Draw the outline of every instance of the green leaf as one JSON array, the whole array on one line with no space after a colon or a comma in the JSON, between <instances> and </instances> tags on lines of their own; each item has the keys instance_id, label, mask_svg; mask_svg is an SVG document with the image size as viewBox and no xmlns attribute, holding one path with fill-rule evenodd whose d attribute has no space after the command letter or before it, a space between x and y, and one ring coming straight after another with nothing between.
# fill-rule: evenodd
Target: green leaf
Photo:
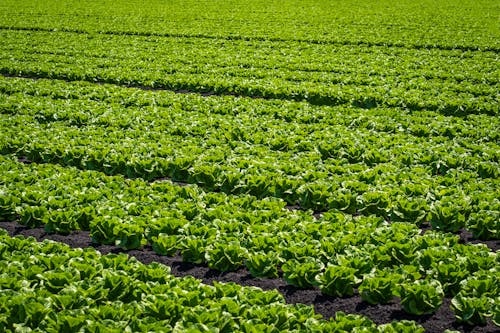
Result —
<instances>
[{"instance_id":1,"label":"green leaf","mask_svg":"<svg viewBox=\"0 0 500 333\"><path fill-rule=\"evenodd\" d=\"M400 293L402 307L405 312L416 315L421 315L435 312L441 305L443 300L444 294L441 284L435 280L428 281L426 280L418 280L414 282L401 284Z\"/></svg>"},{"instance_id":2,"label":"green leaf","mask_svg":"<svg viewBox=\"0 0 500 333\"><path fill-rule=\"evenodd\" d=\"M207 252L207 262L209 267L223 272L235 270L243 266L244 261L247 257L247 253L246 249L242 248L238 242L231 242L226 244L215 244L213 248Z\"/></svg>"},{"instance_id":3,"label":"green leaf","mask_svg":"<svg viewBox=\"0 0 500 333\"><path fill-rule=\"evenodd\" d=\"M309 258L301 262L295 259L288 260L282 267L283 274L283 278L290 284L296 286L300 288L309 288L317 284L316 277L319 274L323 267L322 263L312 258Z\"/></svg>"},{"instance_id":4,"label":"green leaf","mask_svg":"<svg viewBox=\"0 0 500 333\"><path fill-rule=\"evenodd\" d=\"M458 321L466 323L470 325L486 325L486 318L492 315L492 309L494 304L493 299L486 297L469 297L465 296L461 293L460 293L454 297L451 302L451 307Z\"/></svg>"},{"instance_id":5,"label":"green leaf","mask_svg":"<svg viewBox=\"0 0 500 333\"><path fill-rule=\"evenodd\" d=\"M326 294L329 295L341 297L348 296L352 296L354 293L354 287L356 283L356 279L355 276L356 270L352 268L345 266L336 266L330 265L326 267L325 271L317 276L316 280L321 291Z\"/></svg>"},{"instance_id":6,"label":"green leaf","mask_svg":"<svg viewBox=\"0 0 500 333\"><path fill-rule=\"evenodd\" d=\"M183 261L198 264L205 262L206 252L205 241L201 239L195 238L185 238L182 243L182 247L181 254L183 258Z\"/></svg>"},{"instance_id":7,"label":"green leaf","mask_svg":"<svg viewBox=\"0 0 500 333\"><path fill-rule=\"evenodd\" d=\"M152 250L161 255L170 256L174 256L176 252L181 248L182 237L177 235L169 235L161 233L159 235L151 238Z\"/></svg>"},{"instance_id":8,"label":"green leaf","mask_svg":"<svg viewBox=\"0 0 500 333\"><path fill-rule=\"evenodd\" d=\"M248 259L244 262L246 266L254 277L261 277L278 278L278 269L277 269L279 262L278 257L274 252L267 253L261 252L263 253L257 253L250 255Z\"/></svg>"},{"instance_id":9,"label":"green leaf","mask_svg":"<svg viewBox=\"0 0 500 333\"><path fill-rule=\"evenodd\" d=\"M397 276L390 276L385 277L377 277L365 278L359 287L359 292L363 300L371 304L385 304L389 303L392 299L393 294L393 290L397 281Z\"/></svg>"}]
</instances>

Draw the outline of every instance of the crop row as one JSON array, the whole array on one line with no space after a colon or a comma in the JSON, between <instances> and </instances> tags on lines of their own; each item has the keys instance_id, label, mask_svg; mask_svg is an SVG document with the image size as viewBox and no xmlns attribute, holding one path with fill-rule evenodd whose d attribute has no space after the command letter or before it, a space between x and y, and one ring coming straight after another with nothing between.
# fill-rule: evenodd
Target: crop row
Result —
<instances>
[{"instance_id":1,"label":"crop row","mask_svg":"<svg viewBox=\"0 0 500 333\"><path fill-rule=\"evenodd\" d=\"M166 91L154 91L125 88L113 85L97 85L83 81L67 82L56 80L39 79L35 80L0 76L0 93L2 93L2 113L37 115L38 120L45 121L67 120L73 125L93 124L112 125L126 127L136 126L140 123L158 121L162 119L179 115L179 119L169 125L177 130L181 127L204 126L200 122L184 124L183 117L203 114L205 119L207 115L214 116L236 117L241 114L260 119L268 128L267 135L270 141L287 135L287 147L282 149L293 149L297 144L290 131L275 134L276 128L280 125L285 128L289 126L278 122L294 123L298 126L314 124L313 129L320 125L325 127L340 126L350 130L364 130L373 133L404 133L425 138L437 136L452 139L463 137L471 138L481 142L497 141L500 137L496 129L499 125L497 119L483 115L470 115L466 118L445 116L432 111L411 113L397 108L384 108L364 109L348 106L315 106L307 103L243 98L235 98L228 96L203 97L196 94L179 94ZM174 108L176 112L166 113L154 107ZM38 107L33 108L33 97L47 97L36 101ZM193 135L197 133L188 127L185 134ZM312 131L303 126L304 130L310 136ZM76 107L72 107L78 100L84 100ZM206 131L205 127L199 130L197 135ZM244 135L248 141L252 138L248 135ZM124 108L128 112L117 112ZM161 119L157 118L160 111Z\"/></svg>"},{"instance_id":2,"label":"crop row","mask_svg":"<svg viewBox=\"0 0 500 333\"><path fill-rule=\"evenodd\" d=\"M26 75L35 77L93 81L176 90L184 90L294 100L305 100L314 104L325 105L351 104L365 108L378 106L401 107L413 110L436 110L445 114L464 115L481 113L498 115L498 69L494 66L496 54L473 53L469 58L456 51L425 52L419 51L398 54L379 47L375 50L367 50L362 47L336 47L320 45L290 45L286 43L268 42L264 45L243 41L202 40L193 47L193 41L173 38L161 40L157 37L93 35L53 32L4 31L0 58L0 72L11 75ZM322 54L321 61L312 68L304 67L304 59ZM459 73L447 79L448 73Z\"/></svg>"},{"instance_id":3,"label":"crop row","mask_svg":"<svg viewBox=\"0 0 500 333\"><path fill-rule=\"evenodd\" d=\"M85 57L97 62L99 67L118 61L130 62L130 54L145 56L145 45L155 51L154 55L150 55L149 61L161 59L165 69L164 74L184 73L191 74L209 73L262 78L273 76L298 82L307 81L318 83L338 83L374 86L381 85L386 81L411 81L412 87L417 87L427 81L429 89L443 82L448 83L451 91L471 93L478 96L494 94L492 87L497 84L498 71L494 63L496 56L494 52L472 52L429 50L400 50L387 47L312 45L302 42L292 42L282 43L270 41L234 41L195 39L170 37L124 36L98 36L86 34L48 31L35 32L6 30L6 42L16 38L3 46L2 50L14 54L19 51L20 43L28 60L33 60L42 55L52 62L60 61L69 57ZM135 69L152 66L143 61L146 57L136 58ZM29 44L26 37L36 41L47 40L47 43ZM311 59L306 63L302 60L306 57ZM117 52L126 48L125 54ZM85 44L89 48L83 48L81 44ZM58 37L52 41L51 37Z\"/></svg>"},{"instance_id":4,"label":"crop row","mask_svg":"<svg viewBox=\"0 0 500 333\"><path fill-rule=\"evenodd\" d=\"M228 332L236 330L242 332L332 332L348 332L356 328L371 332L423 332L422 328L410 321L395 322L378 326L366 318L358 315L346 315L340 312L330 321L323 320L310 306L285 304L283 296L276 291L264 292L257 288L215 282L211 285L205 285L192 277L178 278L171 275L169 267L154 263L145 265L123 254L102 256L93 249L71 249L65 245L49 241L38 243L34 239L10 238L3 230L0 234L0 266L2 270L0 281L2 292L0 299L0 329L5 332L27 330L35 332L114 332L133 331L178 332L213 331Z\"/></svg>"},{"instance_id":5,"label":"crop row","mask_svg":"<svg viewBox=\"0 0 500 333\"><path fill-rule=\"evenodd\" d=\"M111 177L95 171L80 171L74 168L35 164L25 165L2 157L1 190L1 215L6 219L19 218L20 223L32 227L44 224L47 231L65 233L78 229L90 230L93 242L118 245L126 249L135 248L148 244L159 254L171 256L180 253L185 261L208 266L219 271L233 270L246 266L254 277L278 277L280 270L288 283L303 288L318 286L325 294L337 296L351 296L358 290L365 301L372 303L384 303L396 296L401 297L401 306L407 312L418 315L433 312L441 305L444 296L455 297L453 308L459 320L476 324L484 323L486 316L498 316L498 262L500 257L483 245L460 245L457 236L440 232L426 232L423 236L415 225L404 223L389 223L378 217L353 216L334 211L326 213L317 221L309 212L288 211L283 201L276 199L258 200L250 196L228 196L222 193L206 193L193 186L177 186L167 181L150 184L139 179L129 180L117 176ZM484 302L472 319L467 316L469 312L461 309L470 307L477 302ZM486 286L476 288L469 280L485 280Z\"/></svg>"},{"instance_id":6,"label":"crop row","mask_svg":"<svg viewBox=\"0 0 500 333\"><path fill-rule=\"evenodd\" d=\"M64 1L62 5L56 6L49 1L27 2L6 0L1 3L0 20L5 27L53 30L68 30L99 33L161 35L192 37L251 40L275 40L291 42L301 40L313 43L330 43L356 45L390 45L404 48L482 50L499 51L498 34L495 28L497 7L490 0L468 1L449 0L423 4L414 1L404 0L397 3L387 0L374 3L368 0L353 3L349 1L334 2L326 1L292 1L284 4L280 1L253 1L247 5L232 1L220 1L213 3L201 4L195 1L149 1L147 6L138 6L137 2L121 1Z\"/></svg>"},{"instance_id":7,"label":"crop row","mask_svg":"<svg viewBox=\"0 0 500 333\"><path fill-rule=\"evenodd\" d=\"M32 161L55 163L147 180L169 177L173 180L197 184L210 191L220 191L230 194L249 194L259 197L278 197L293 205L318 211L335 209L352 214L376 215L388 220L421 224L429 220L433 228L455 232L465 227L482 239L498 239L498 148L495 137L481 139L459 135L419 137L403 131L395 133L375 132L363 125L346 128L342 123L333 125L291 123L262 114L257 118L250 106L246 109L240 99L240 112L236 115L212 113L214 102L220 110L233 108L232 98L211 98L207 100L172 94L163 96L162 102L171 106L148 105L123 107L118 104L89 100L82 91L81 99L62 100L19 93L4 95L0 117L2 152L16 154ZM489 127L495 126L495 120L480 116L475 124L478 132L493 133ZM387 118L372 117L372 124L382 123ZM65 84L75 94L79 93L78 86ZM330 110L339 113L339 122L343 119L343 108ZM280 107L263 100L271 109ZM353 125L360 118L350 115ZM425 120L413 115L416 122Z\"/></svg>"}]
</instances>

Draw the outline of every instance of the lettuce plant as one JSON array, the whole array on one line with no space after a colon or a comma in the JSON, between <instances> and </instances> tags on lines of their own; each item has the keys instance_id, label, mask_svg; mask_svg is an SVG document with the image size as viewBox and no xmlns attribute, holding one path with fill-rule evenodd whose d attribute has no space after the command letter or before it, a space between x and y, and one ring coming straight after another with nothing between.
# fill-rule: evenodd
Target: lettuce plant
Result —
<instances>
[{"instance_id":1,"label":"lettuce plant","mask_svg":"<svg viewBox=\"0 0 500 333\"><path fill-rule=\"evenodd\" d=\"M15 217L15 208L20 202L19 198L16 197L12 195L8 191L4 189L0 189L0 218L4 220L13 220Z\"/></svg>"},{"instance_id":2,"label":"lettuce plant","mask_svg":"<svg viewBox=\"0 0 500 333\"><path fill-rule=\"evenodd\" d=\"M183 261L192 263L196 264L200 264L206 261L205 256L206 248L205 241L202 239L194 238L190 237L190 238L186 237L181 244L182 247L181 252L182 258L183 256Z\"/></svg>"},{"instance_id":3,"label":"lettuce plant","mask_svg":"<svg viewBox=\"0 0 500 333\"><path fill-rule=\"evenodd\" d=\"M345 212L349 214L355 214L357 207L356 195L351 192L352 191L346 190L339 190L334 193L330 195L327 201L329 209L334 209Z\"/></svg>"},{"instance_id":4,"label":"lettuce plant","mask_svg":"<svg viewBox=\"0 0 500 333\"><path fill-rule=\"evenodd\" d=\"M264 235L266 234L262 235L257 234L251 238L251 241L250 248L255 251L270 252L274 252L279 244L279 240L271 235L272 234Z\"/></svg>"},{"instance_id":5,"label":"lettuce plant","mask_svg":"<svg viewBox=\"0 0 500 333\"><path fill-rule=\"evenodd\" d=\"M492 314L491 318L493 322L495 325L500 327L500 297L496 297L495 299L494 297L494 305L492 308Z\"/></svg>"},{"instance_id":6,"label":"lettuce plant","mask_svg":"<svg viewBox=\"0 0 500 333\"><path fill-rule=\"evenodd\" d=\"M500 172L498 167L498 163L490 162L482 162L484 163L479 163L477 166L477 172L481 178L498 178Z\"/></svg>"},{"instance_id":7,"label":"lettuce plant","mask_svg":"<svg viewBox=\"0 0 500 333\"><path fill-rule=\"evenodd\" d=\"M371 304L384 304L388 303L392 300L393 294L393 289L395 286L395 281L394 277L399 277L395 276L387 275L389 276L379 276L369 277L365 278L361 284L358 289L362 299L367 302Z\"/></svg>"},{"instance_id":8,"label":"lettuce plant","mask_svg":"<svg viewBox=\"0 0 500 333\"><path fill-rule=\"evenodd\" d=\"M327 209L326 202L331 194L331 190L329 185L325 184L319 184L312 183L302 186L299 190L300 196L299 201L300 205L305 208L320 211Z\"/></svg>"},{"instance_id":9,"label":"lettuce plant","mask_svg":"<svg viewBox=\"0 0 500 333\"><path fill-rule=\"evenodd\" d=\"M55 312L51 312L46 319L47 323L46 330L48 332L76 332L80 331L83 326L86 325L87 320L87 316L82 311L78 314L70 312L66 313L64 311L57 314Z\"/></svg>"},{"instance_id":10,"label":"lettuce plant","mask_svg":"<svg viewBox=\"0 0 500 333\"><path fill-rule=\"evenodd\" d=\"M25 205L16 207L16 213L20 215L20 219L19 223L26 226L30 228L35 228L39 226L43 223L42 221L44 217L47 213L47 208L44 206L32 206Z\"/></svg>"},{"instance_id":11,"label":"lettuce plant","mask_svg":"<svg viewBox=\"0 0 500 333\"><path fill-rule=\"evenodd\" d=\"M429 208L425 199L421 198L416 198L412 199L404 197L399 197L392 203L392 207L390 216L392 221L400 221L414 223L417 225L421 224L426 220L428 213Z\"/></svg>"},{"instance_id":12,"label":"lettuce plant","mask_svg":"<svg viewBox=\"0 0 500 333\"><path fill-rule=\"evenodd\" d=\"M56 293L58 292L75 279L79 275L75 275L73 271L67 270L69 271L59 271L61 272L53 271L49 271L45 273L37 276L40 280L44 280L44 286L50 291Z\"/></svg>"},{"instance_id":13,"label":"lettuce plant","mask_svg":"<svg viewBox=\"0 0 500 333\"><path fill-rule=\"evenodd\" d=\"M357 332L357 330L362 332L365 330L369 332L376 328L374 323L369 319L360 315L354 314L346 314L341 311L335 312L335 318L332 322L332 326L331 331L334 332Z\"/></svg>"},{"instance_id":14,"label":"lettuce plant","mask_svg":"<svg viewBox=\"0 0 500 333\"><path fill-rule=\"evenodd\" d=\"M8 301L9 308L11 316L8 320L11 322L24 324L28 327L38 327L40 324L52 310L46 303L43 297L34 295L25 295L19 294L10 298Z\"/></svg>"},{"instance_id":15,"label":"lettuce plant","mask_svg":"<svg viewBox=\"0 0 500 333\"><path fill-rule=\"evenodd\" d=\"M185 220L174 217L162 217L153 220L149 223L146 231L148 238L155 236L157 236L162 233L169 235L177 234L180 228L189 223Z\"/></svg>"},{"instance_id":16,"label":"lettuce plant","mask_svg":"<svg viewBox=\"0 0 500 333\"><path fill-rule=\"evenodd\" d=\"M484 210L480 210L480 211L472 213L466 223L467 229L471 231L474 237L483 240L496 239L500 239L500 211Z\"/></svg>"},{"instance_id":17,"label":"lettuce plant","mask_svg":"<svg viewBox=\"0 0 500 333\"><path fill-rule=\"evenodd\" d=\"M458 206L450 202L445 202L443 203L436 203L431 206L430 213L430 223L433 228L444 231L451 232L456 232L465 226L466 217Z\"/></svg>"},{"instance_id":18,"label":"lettuce plant","mask_svg":"<svg viewBox=\"0 0 500 333\"><path fill-rule=\"evenodd\" d=\"M305 258L318 257L319 249L319 242L314 240L309 242L298 242L294 244L290 244L285 246L281 246L281 255L284 259L289 260L291 259L302 260Z\"/></svg>"},{"instance_id":19,"label":"lettuce plant","mask_svg":"<svg viewBox=\"0 0 500 333\"><path fill-rule=\"evenodd\" d=\"M484 296L488 297L492 297L500 292L500 273L492 271L479 271L472 276L465 280L460 283L460 291L465 294L469 296L476 297L480 297Z\"/></svg>"},{"instance_id":20,"label":"lettuce plant","mask_svg":"<svg viewBox=\"0 0 500 333\"><path fill-rule=\"evenodd\" d=\"M165 295L149 295L145 297L143 302L144 310L144 315L151 316L160 320L168 320L171 324L175 324L176 321L180 318L182 310L182 306L176 300L172 299Z\"/></svg>"},{"instance_id":21,"label":"lettuce plant","mask_svg":"<svg viewBox=\"0 0 500 333\"><path fill-rule=\"evenodd\" d=\"M464 280L470 273L468 270L464 261L454 260L448 260L446 261L441 261L434 263L432 268L428 271L428 275L437 280L441 282L444 291L447 296L451 296L456 294L460 288L460 282Z\"/></svg>"},{"instance_id":22,"label":"lettuce plant","mask_svg":"<svg viewBox=\"0 0 500 333\"><path fill-rule=\"evenodd\" d=\"M209 267L223 272L228 271L236 270L242 266L247 256L247 251L240 246L239 242L233 241L235 242L226 243L222 244L222 243L215 244L212 249L208 250L206 255L206 259Z\"/></svg>"},{"instance_id":23,"label":"lettuce plant","mask_svg":"<svg viewBox=\"0 0 500 333\"><path fill-rule=\"evenodd\" d=\"M406 320L402 320L400 321L394 321L390 323L381 325L377 328L380 333L424 333L425 329L421 326L417 324L413 321Z\"/></svg>"},{"instance_id":24,"label":"lettuce plant","mask_svg":"<svg viewBox=\"0 0 500 333\"><path fill-rule=\"evenodd\" d=\"M464 296L461 292L452 299L451 303L451 307L458 321L466 323L470 325L486 325L486 318L491 316L494 303L492 298L484 297L472 297Z\"/></svg>"},{"instance_id":25,"label":"lettuce plant","mask_svg":"<svg viewBox=\"0 0 500 333\"><path fill-rule=\"evenodd\" d=\"M341 266L349 267L355 269L355 274L360 277L362 274L366 274L373 270L375 265L372 256L369 252L364 249L362 250L358 247L352 245L344 247L343 254L338 254L330 260L332 264L336 265Z\"/></svg>"},{"instance_id":26,"label":"lettuce plant","mask_svg":"<svg viewBox=\"0 0 500 333\"><path fill-rule=\"evenodd\" d=\"M354 293L354 287L357 281L355 276L356 270L352 268L345 266L340 266L328 265L324 271L316 277L316 281L321 291L326 294L329 295L341 297L348 296L352 296Z\"/></svg>"},{"instance_id":27,"label":"lettuce plant","mask_svg":"<svg viewBox=\"0 0 500 333\"><path fill-rule=\"evenodd\" d=\"M142 246L143 244L144 230L142 226L135 224L124 223L116 226L113 231L115 234L116 242L115 240L115 245L127 250L132 249L136 249Z\"/></svg>"},{"instance_id":28,"label":"lettuce plant","mask_svg":"<svg viewBox=\"0 0 500 333\"><path fill-rule=\"evenodd\" d=\"M129 302L140 299L141 295L141 290L135 286L138 283L125 272L127 271L116 271L108 270L104 272L102 282L102 287L107 290L107 298L112 301L118 301Z\"/></svg>"},{"instance_id":29,"label":"lettuce plant","mask_svg":"<svg viewBox=\"0 0 500 333\"><path fill-rule=\"evenodd\" d=\"M359 211L366 215L373 214L378 216L387 217L389 212L390 206L390 200L389 196L387 192L377 191L369 191L371 192L366 192L359 197L358 208Z\"/></svg>"},{"instance_id":30,"label":"lettuce plant","mask_svg":"<svg viewBox=\"0 0 500 333\"><path fill-rule=\"evenodd\" d=\"M122 223L122 219L116 216L100 216L90 223L90 233L93 243L102 244L114 244L115 240L114 227Z\"/></svg>"},{"instance_id":31,"label":"lettuce plant","mask_svg":"<svg viewBox=\"0 0 500 333\"><path fill-rule=\"evenodd\" d=\"M182 237L175 235L169 235L161 233L157 236L153 236L151 239L151 242L153 250L160 255L171 256L175 255L175 254L179 248L182 241Z\"/></svg>"},{"instance_id":32,"label":"lettuce plant","mask_svg":"<svg viewBox=\"0 0 500 333\"><path fill-rule=\"evenodd\" d=\"M410 264L414 260L416 256L415 249L415 245L410 241L403 242L402 239L398 241L388 241L377 248L374 253L375 258L374 262L378 262L383 263L388 266L397 265L403 265Z\"/></svg>"},{"instance_id":33,"label":"lettuce plant","mask_svg":"<svg viewBox=\"0 0 500 333\"><path fill-rule=\"evenodd\" d=\"M277 255L273 252L267 253L261 252L263 253L255 253L249 256L249 257L245 262L246 266L250 272L254 277L263 277L278 278L278 270L277 268L279 263Z\"/></svg>"},{"instance_id":34,"label":"lettuce plant","mask_svg":"<svg viewBox=\"0 0 500 333\"><path fill-rule=\"evenodd\" d=\"M436 280L418 280L414 282L401 284L399 290L395 293L401 297L401 304L404 311L411 314L418 315L433 313L441 306L444 295L441 284Z\"/></svg>"},{"instance_id":35,"label":"lettuce plant","mask_svg":"<svg viewBox=\"0 0 500 333\"><path fill-rule=\"evenodd\" d=\"M43 222L45 225L45 231L48 233L53 233L68 234L72 231L80 229L79 228L76 216L73 210L63 210L59 209L49 211L43 218Z\"/></svg>"},{"instance_id":36,"label":"lettuce plant","mask_svg":"<svg viewBox=\"0 0 500 333\"><path fill-rule=\"evenodd\" d=\"M313 258L308 258L301 261L294 259L288 260L282 267L283 275L284 279L290 284L296 286L300 288L309 288L317 284L316 276L318 275L323 267L323 264L319 261Z\"/></svg>"}]
</instances>

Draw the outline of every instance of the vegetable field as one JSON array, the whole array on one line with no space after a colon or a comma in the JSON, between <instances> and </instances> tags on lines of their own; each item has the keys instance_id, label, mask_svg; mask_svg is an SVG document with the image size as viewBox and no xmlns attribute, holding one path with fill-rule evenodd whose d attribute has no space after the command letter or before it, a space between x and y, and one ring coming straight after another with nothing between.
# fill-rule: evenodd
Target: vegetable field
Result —
<instances>
[{"instance_id":1,"label":"vegetable field","mask_svg":"<svg viewBox=\"0 0 500 333\"><path fill-rule=\"evenodd\" d=\"M500 328L500 23L500 3L493 1L362 0L250 1L24 1L2 0L0 8L0 332L497 332Z\"/></svg>"}]
</instances>

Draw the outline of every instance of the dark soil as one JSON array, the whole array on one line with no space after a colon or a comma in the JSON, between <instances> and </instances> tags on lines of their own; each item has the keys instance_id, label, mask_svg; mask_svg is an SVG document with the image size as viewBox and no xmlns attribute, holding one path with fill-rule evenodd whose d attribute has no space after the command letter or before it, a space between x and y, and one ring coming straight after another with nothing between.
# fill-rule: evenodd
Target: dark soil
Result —
<instances>
[{"instance_id":1,"label":"dark soil","mask_svg":"<svg viewBox=\"0 0 500 333\"><path fill-rule=\"evenodd\" d=\"M489 247L493 251L498 251L500 248L500 240L480 240L474 237L472 233L466 229L462 229L455 234L459 236L459 242L463 244L484 244ZM427 231L433 229L427 221L420 226L421 234L423 234Z\"/></svg>"},{"instance_id":2,"label":"dark soil","mask_svg":"<svg viewBox=\"0 0 500 333\"><path fill-rule=\"evenodd\" d=\"M167 177L162 177L158 178L155 178L151 180L150 179L150 183L157 182L167 181L171 182L176 185L181 186L181 187L190 185L189 183L180 181L175 181L171 179L173 178Z\"/></svg>"},{"instance_id":3,"label":"dark soil","mask_svg":"<svg viewBox=\"0 0 500 333\"><path fill-rule=\"evenodd\" d=\"M210 285L212 281L227 282L234 282L244 286L255 286L267 290L276 289L283 294L289 304L301 303L314 306L316 313L320 314L325 318L332 318L337 311L365 315L378 324L388 323L394 320L414 320L425 328L427 332L440 333L447 329L452 329L464 332L485 333L499 332L498 328L490 320L485 327L473 327L460 324L456 322L453 313L450 308L450 299L444 299L443 305L433 315L418 316L410 315L402 311L399 302L396 298L386 305L371 305L362 301L359 296L344 298L339 298L323 295L318 288L300 289L289 285L281 278L276 279L256 278L251 276L247 269L243 268L233 272L220 272L209 268L205 265L197 265L183 262L179 255L172 257L160 256L153 251L150 246L146 246L142 249L125 251L115 246L93 244L88 231L75 231L67 235L47 234L43 227L29 229L15 222L1 222L0 227L6 229L11 236L20 235L27 237L32 236L40 241L46 239L62 242L74 247L84 248L92 246L103 254L114 253L126 253L144 263L158 262L170 266L173 275L180 277L189 275L199 279ZM470 236L464 231L465 240ZM498 241L494 242L498 250Z\"/></svg>"},{"instance_id":4,"label":"dark soil","mask_svg":"<svg viewBox=\"0 0 500 333\"><path fill-rule=\"evenodd\" d=\"M479 240L473 237L472 233L471 232L464 229L462 229L458 234L460 238L460 242L466 244L484 244L488 246L492 251L498 251L500 248L500 240Z\"/></svg>"},{"instance_id":5,"label":"dark soil","mask_svg":"<svg viewBox=\"0 0 500 333\"><path fill-rule=\"evenodd\" d=\"M306 211L308 210L304 208L299 205L286 205L285 208L290 211L300 210L302 211ZM326 212L327 211L313 211L313 216L315 219L319 219L322 215L322 214Z\"/></svg>"}]
</instances>

